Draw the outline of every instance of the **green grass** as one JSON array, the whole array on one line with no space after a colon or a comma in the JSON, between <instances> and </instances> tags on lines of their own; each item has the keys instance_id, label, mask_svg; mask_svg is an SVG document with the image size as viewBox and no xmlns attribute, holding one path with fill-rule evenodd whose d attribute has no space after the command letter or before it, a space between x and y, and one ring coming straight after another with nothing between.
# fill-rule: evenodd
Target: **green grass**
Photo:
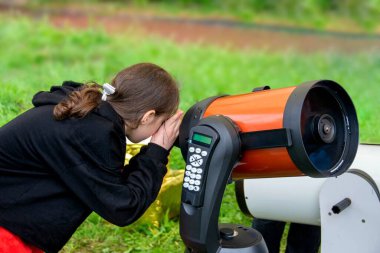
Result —
<instances>
[{"instance_id":1,"label":"green grass","mask_svg":"<svg viewBox=\"0 0 380 253\"><path fill-rule=\"evenodd\" d=\"M71 0L61 0L52 2L44 0L35 0L27 3L29 7L40 9L42 5L51 7L54 6L59 8L63 6L72 5L86 7L92 7L97 6L104 12L112 13L122 10L127 11L131 9L142 11L152 11L163 15L172 14L196 17L219 17L247 22L251 22L301 26L320 30L327 29L343 31L351 31L354 27L356 31L365 32L379 32L380 23L378 18L380 14L380 0L347 0L341 1L319 0L294 1L284 0L222 0L218 1L212 0L133 0L129 1L121 0L85 0L80 2Z\"/></svg>"},{"instance_id":2,"label":"green grass","mask_svg":"<svg viewBox=\"0 0 380 253\"><path fill-rule=\"evenodd\" d=\"M352 0L340 1L318 0L297 1L281 0L225 0L221 1L209 0L196 1L188 0L134 0L135 5L146 8L152 6L163 11L171 10L174 13L183 13L185 8L188 13L201 13L204 15L214 15L233 18L247 22L266 22L302 26L317 29L324 29L328 28L341 30L345 28L342 24L348 22L357 28L368 32L376 30L380 25L378 17L380 13L380 0Z\"/></svg>"},{"instance_id":3,"label":"green grass","mask_svg":"<svg viewBox=\"0 0 380 253\"><path fill-rule=\"evenodd\" d=\"M380 108L379 104L380 84L380 56L378 52L343 55L331 51L323 53L303 55L293 52L275 53L264 51L236 51L210 46L202 46L195 44L179 45L167 40L150 37L143 37L136 32L131 31L118 35L109 35L97 29L77 31L67 28L61 30L54 28L43 22L32 22L26 19L16 20L0 18L0 88L0 126L31 107L31 98L38 90L46 90L52 85L59 84L64 80L86 81L94 80L100 83L108 81L116 72L125 67L138 62L154 62L171 72L180 83L181 99L180 107L185 110L201 99L220 94L236 94L250 92L253 87L267 85L276 88L296 85L308 80L323 79L331 79L341 83L351 96L357 109L360 126L360 138L362 142L380 143ZM145 225L134 225L123 228L119 228L106 222L93 213L77 231L62 252L183 252L183 246L178 231L178 220L164 220L159 228L155 229ZM249 225L250 221L238 209L234 196L233 185L229 185L222 204L220 220L224 222L233 222ZM173 150L170 168L183 168L183 163L178 150Z\"/></svg>"}]
</instances>

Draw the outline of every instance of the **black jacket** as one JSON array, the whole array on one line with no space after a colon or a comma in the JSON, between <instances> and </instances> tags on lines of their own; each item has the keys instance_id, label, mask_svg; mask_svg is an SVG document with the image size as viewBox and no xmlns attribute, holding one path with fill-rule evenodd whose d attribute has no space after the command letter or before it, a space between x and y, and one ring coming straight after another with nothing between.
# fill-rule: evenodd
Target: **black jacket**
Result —
<instances>
[{"instance_id":1,"label":"black jacket","mask_svg":"<svg viewBox=\"0 0 380 253\"><path fill-rule=\"evenodd\" d=\"M72 118L61 121L54 120L52 112L55 105L81 84L72 82L66 82L61 86L52 87L50 91L37 93L33 99L34 107L0 128L0 225L19 236L26 242L48 252L56 252L60 250L79 226L93 210L109 222L121 226L128 225L140 217L157 196L166 170L168 150L152 143L142 149L140 153L131 159L129 166L124 167L126 143L123 121L107 102L103 102L93 111L82 119Z\"/></svg>"}]
</instances>

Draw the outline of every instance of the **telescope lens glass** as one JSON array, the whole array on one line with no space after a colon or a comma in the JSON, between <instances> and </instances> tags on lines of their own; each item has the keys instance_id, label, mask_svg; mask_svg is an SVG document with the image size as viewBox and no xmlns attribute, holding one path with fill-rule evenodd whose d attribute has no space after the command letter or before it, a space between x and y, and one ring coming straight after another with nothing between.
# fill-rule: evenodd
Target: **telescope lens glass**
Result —
<instances>
[{"instance_id":1,"label":"telescope lens glass","mask_svg":"<svg viewBox=\"0 0 380 253\"><path fill-rule=\"evenodd\" d=\"M346 131L345 112L339 100L328 87L317 87L319 86L311 88L305 99L301 114L301 132L304 146L310 160L315 168L320 171L328 171L340 166L342 156L345 146L347 135Z\"/></svg>"}]
</instances>

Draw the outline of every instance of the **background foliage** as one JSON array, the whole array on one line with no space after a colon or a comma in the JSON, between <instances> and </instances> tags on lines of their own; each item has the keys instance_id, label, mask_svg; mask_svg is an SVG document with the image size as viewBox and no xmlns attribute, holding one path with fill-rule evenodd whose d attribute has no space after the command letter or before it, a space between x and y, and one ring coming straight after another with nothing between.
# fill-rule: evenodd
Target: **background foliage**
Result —
<instances>
[{"instance_id":1,"label":"background foliage","mask_svg":"<svg viewBox=\"0 0 380 253\"><path fill-rule=\"evenodd\" d=\"M380 31L380 21L378 17L380 16L380 0L306 0L302 1L286 0L85 0L79 2L92 4L101 3L112 3L121 6L134 6L148 8L153 6L156 10L176 12L211 13L219 15L234 17L246 21L253 21L275 23L288 23L307 26L311 26L315 28L327 28L331 26L335 29L346 29L347 23L356 25L366 31ZM51 1L43 0L25 0L32 5L39 6L39 4L51 4ZM53 3L60 2L65 4L79 1L67 0L58 0ZM349 29L353 29L352 25Z\"/></svg>"}]
</instances>

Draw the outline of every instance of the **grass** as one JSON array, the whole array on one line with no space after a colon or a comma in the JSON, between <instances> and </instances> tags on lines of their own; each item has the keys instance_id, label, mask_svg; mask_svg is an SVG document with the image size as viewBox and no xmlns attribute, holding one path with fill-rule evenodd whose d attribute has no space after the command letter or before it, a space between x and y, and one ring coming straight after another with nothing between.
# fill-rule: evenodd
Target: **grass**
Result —
<instances>
[{"instance_id":1,"label":"grass","mask_svg":"<svg viewBox=\"0 0 380 253\"><path fill-rule=\"evenodd\" d=\"M61 0L52 2L44 0L37 0L26 3L30 7L39 10L41 6L46 7L60 8L70 6L76 10L79 8L92 9L96 8L101 9L103 13L111 14L122 10L125 12L138 10L140 12L148 12L163 15L178 15L187 17L204 18L218 18L231 19L246 22L265 23L310 28L320 30L328 29L336 31L351 31L371 33L374 32L379 32L380 26L378 17L380 13L380 0L350 0L340 1L318 0L297 1L281 0L276 1L270 0L224 0L220 1L210 0L193 1L189 0L134 0L130 1L120 0L87 0L83 1Z\"/></svg>"},{"instance_id":2,"label":"grass","mask_svg":"<svg viewBox=\"0 0 380 253\"><path fill-rule=\"evenodd\" d=\"M183 0L179 1L163 0L159 1L155 0L135 0L133 5L144 7L154 7L163 12L169 11L176 13L184 13L185 8L187 13L194 15L200 15L223 17L236 19L245 22L270 23L295 26L301 26L320 30L327 29L345 31L345 24L349 23L352 30L354 26L357 31L373 32L379 29L380 24L378 18L380 11L379 0L370 1L366 0L362 1L356 0L340 1L318 0L297 1L279 0L275 1L269 0L225 0L221 1L207 0L199 1ZM117 0L113 2L121 2Z\"/></svg>"},{"instance_id":3,"label":"grass","mask_svg":"<svg viewBox=\"0 0 380 253\"><path fill-rule=\"evenodd\" d=\"M341 83L351 96L356 106L360 125L360 138L362 142L380 143L380 108L379 104L380 84L380 56L378 52L343 55L331 51L323 53L303 55L290 51L282 53L274 53L266 51L234 51L229 49L191 44L180 46L168 40L151 37L141 37L137 31L131 31L118 35L109 35L99 29L91 29L78 31L68 28L58 29L52 27L45 22L37 22L24 19L15 20L0 18L0 88L0 126L7 122L32 106L30 101L34 93L40 90L46 90L52 85L60 84L64 80L86 81L94 80L100 83L108 81L116 72L129 65L140 62L153 62L164 67L179 81L181 92L181 108L185 110L201 99L219 94L236 94L250 92L253 87L267 85L276 88L296 85L308 80L321 79L331 79ZM133 225L123 228L119 228L108 223L93 213L73 236L62 252L183 252L183 246L178 231L178 221L165 219L159 228L153 228L146 225ZM242 215L235 202L233 185L229 185L222 203L220 221L250 225L250 220ZM170 168L181 169L184 164L178 150L173 150Z\"/></svg>"}]
</instances>

